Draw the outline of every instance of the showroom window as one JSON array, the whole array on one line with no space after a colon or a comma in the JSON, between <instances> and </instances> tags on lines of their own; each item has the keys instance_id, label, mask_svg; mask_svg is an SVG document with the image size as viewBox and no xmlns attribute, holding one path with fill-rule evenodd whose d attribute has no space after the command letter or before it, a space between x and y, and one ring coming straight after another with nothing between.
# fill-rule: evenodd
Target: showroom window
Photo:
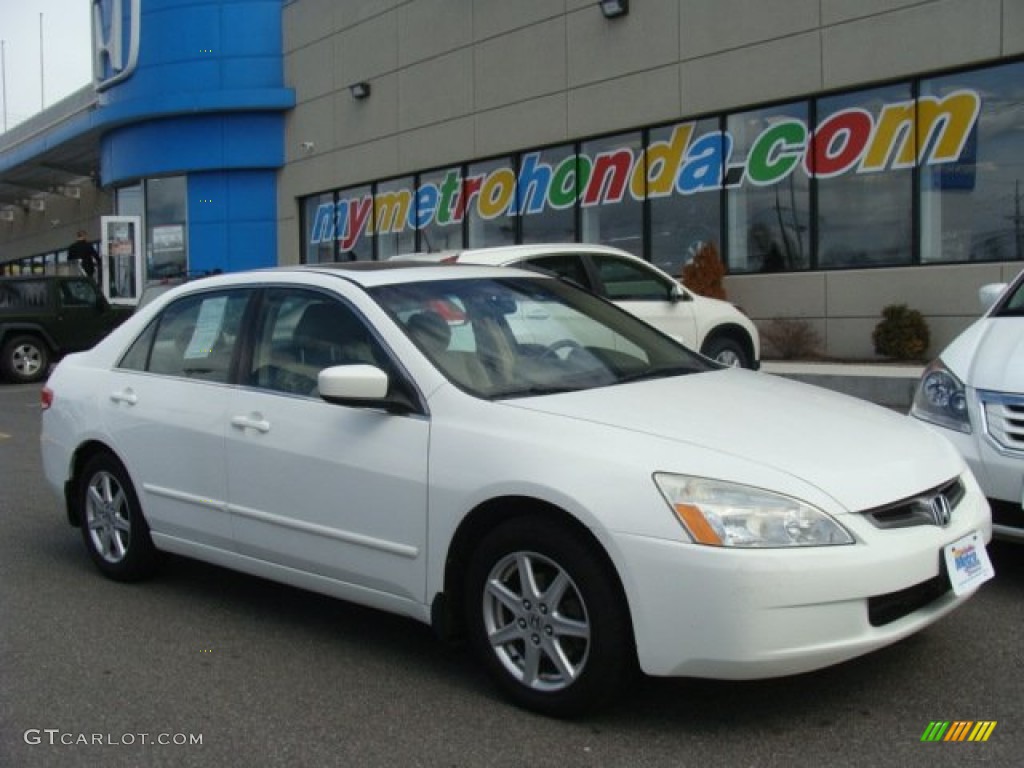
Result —
<instances>
[{"instance_id":1,"label":"showroom window","mask_svg":"<svg viewBox=\"0 0 1024 768\"><path fill-rule=\"evenodd\" d=\"M684 265L692 259L703 244L710 243L722 254L721 239L721 190L716 188L684 193L677 190L678 170L689 146L706 144L705 136L717 134L720 128L718 119L707 119L650 130L645 158L647 171L647 194L650 210L650 256L653 263L670 274L679 275Z\"/></svg>"},{"instance_id":2,"label":"showroom window","mask_svg":"<svg viewBox=\"0 0 1024 768\"><path fill-rule=\"evenodd\" d=\"M377 259L384 260L399 254L411 253L415 251L415 228L410 224L414 210L414 180L413 176L377 183L374 198L374 231L376 239Z\"/></svg>"},{"instance_id":3,"label":"showroom window","mask_svg":"<svg viewBox=\"0 0 1024 768\"><path fill-rule=\"evenodd\" d=\"M518 194L522 233L521 241L525 243L548 242L576 242L576 203L578 195L578 174L574 144L557 147L526 153L521 160L518 178Z\"/></svg>"},{"instance_id":4,"label":"showroom window","mask_svg":"<svg viewBox=\"0 0 1024 768\"><path fill-rule=\"evenodd\" d=\"M1019 260L1024 258L1024 145L1024 61L1004 66L921 81L920 98L937 97L951 110L954 105L949 101L966 90L983 94L983 110L974 131L967 137L958 161L924 167L920 175L920 219L921 259L923 263L992 260Z\"/></svg>"},{"instance_id":5,"label":"showroom window","mask_svg":"<svg viewBox=\"0 0 1024 768\"><path fill-rule=\"evenodd\" d=\"M584 143L578 160L581 216L580 241L610 245L643 257L643 221L642 202L645 194L642 173L633 178L633 169L642 151L642 135L638 132L604 138Z\"/></svg>"},{"instance_id":6,"label":"showroom window","mask_svg":"<svg viewBox=\"0 0 1024 768\"><path fill-rule=\"evenodd\" d=\"M302 251L302 261L309 264L328 263L336 260L337 244L334 210L334 196L331 192L306 198L302 206L302 217L304 237L304 247Z\"/></svg>"},{"instance_id":7,"label":"showroom window","mask_svg":"<svg viewBox=\"0 0 1024 768\"><path fill-rule=\"evenodd\" d=\"M474 248L515 244L517 218L514 214L517 205L516 186L516 174L511 157L468 165L463 193L464 197L460 204L465 213L467 225L467 245Z\"/></svg>"},{"instance_id":8,"label":"showroom window","mask_svg":"<svg viewBox=\"0 0 1024 768\"><path fill-rule=\"evenodd\" d=\"M463 244L462 214L458 205L462 190L462 179L461 170L456 167L421 175L416 192L416 220L418 232L419 250L432 252L462 248Z\"/></svg>"},{"instance_id":9,"label":"showroom window","mask_svg":"<svg viewBox=\"0 0 1024 768\"><path fill-rule=\"evenodd\" d=\"M805 101L728 116L719 156L730 170L722 172L722 182L727 189L728 245L727 261L730 272L773 272L804 269L810 265L809 231L810 213L809 180L802 162L807 144L808 105ZM709 147L704 154L713 158L716 134L710 133L702 137Z\"/></svg>"},{"instance_id":10,"label":"showroom window","mask_svg":"<svg viewBox=\"0 0 1024 768\"><path fill-rule=\"evenodd\" d=\"M146 181L145 203L146 207L146 280L152 280L187 274L188 269L187 239L186 235L187 187L186 176L150 179Z\"/></svg>"},{"instance_id":11,"label":"showroom window","mask_svg":"<svg viewBox=\"0 0 1024 768\"><path fill-rule=\"evenodd\" d=\"M817 163L814 167L817 188L818 266L828 268L910 264L913 251L913 167L899 167L903 141L915 144L910 128L893 128L891 132L875 128L888 122L880 119L883 105L891 105L887 115L896 115L901 104L913 109L910 84L896 86L819 99L815 139L808 150L809 164Z\"/></svg>"}]
</instances>

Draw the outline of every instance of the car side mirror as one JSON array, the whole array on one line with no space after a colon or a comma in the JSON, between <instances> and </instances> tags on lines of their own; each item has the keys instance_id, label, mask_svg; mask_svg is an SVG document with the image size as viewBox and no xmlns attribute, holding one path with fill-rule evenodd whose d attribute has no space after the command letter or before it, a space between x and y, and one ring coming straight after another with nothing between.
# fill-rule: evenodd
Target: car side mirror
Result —
<instances>
[{"instance_id":1,"label":"car side mirror","mask_svg":"<svg viewBox=\"0 0 1024 768\"><path fill-rule=\"evenodd\" d=\"M692 298L688 292L677 282L672 285L670 292L669 299L673 304L681 301L691 301Z\"/></svg>"},{"instance_id":2,"label":"car side mirror","mask_svg":"<svg viewBox=\"0 0 1024 768\"><path fill-rule=\"evenodd\" d=\"M328 403L353 407L379 408L396 413L407 413L414 410L413 404L401 394L389 395L390 380L386 372L375 366L364 364L334 366L321 370L318 375L318 388L320 397Z\"/></svg>"},{"instance_id":3,"label":"car side mirror","mask_svg":"<svg viewBox=\"0 0 1024 768\"><path fill-rule=\"evenodd\" d=\"M979 301L983 310L987 312L996 302L1005 289L1008 284L1002 283L996 284L988 284L979 289Z\"/></svg>"}]
</instances>

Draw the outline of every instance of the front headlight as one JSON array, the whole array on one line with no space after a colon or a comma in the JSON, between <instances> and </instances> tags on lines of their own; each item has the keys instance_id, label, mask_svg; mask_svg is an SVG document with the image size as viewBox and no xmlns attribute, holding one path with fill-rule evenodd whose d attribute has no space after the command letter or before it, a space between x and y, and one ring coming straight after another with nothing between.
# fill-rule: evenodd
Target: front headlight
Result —
<instances>
[{"instance_id":1,"label":"front headlight","mask_svg":"<svg viewBox=\"0 0 1024 768\"><path fill-rule=\"evenodd\" d=\"M963 384L944 364L941 359L936 359L926 369L917 387L911 411L914 417L948 428L969 434L971 430L967 406L966 390Z\"/></svg>"},{"instance_id":2,"label":"front headlight","mask_svg":"<svg viewBox=\"0 0 1024 768\"><path fill-rule=\"evenodd\" d=\"M680 522L696 543L714 546L745 548L765 548L798 547L853 544L855 540L842 526L826 513L800 500L753 487L711 479L656 472L654 479L659 489Z\"/></svg>"}]
</instances>

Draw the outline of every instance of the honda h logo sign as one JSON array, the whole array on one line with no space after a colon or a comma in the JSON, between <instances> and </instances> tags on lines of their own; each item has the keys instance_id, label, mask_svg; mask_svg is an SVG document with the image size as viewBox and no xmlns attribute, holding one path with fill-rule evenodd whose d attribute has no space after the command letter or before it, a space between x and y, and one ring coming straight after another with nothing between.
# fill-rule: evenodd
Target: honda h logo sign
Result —
<instances>
[{"instance_id":1,"label":"honda h logo sign","mask_svg":"<svg viewBox=\"0 0 1024 768\"><path fill-rule=\"evenodd\" d=\"M102 91L128 78L137 67L141 25L140 12L141 0L92 0L92 20L94 87L98 91ZM126 16L125 7L129 10Z\"/></svg>"}]
</instances>

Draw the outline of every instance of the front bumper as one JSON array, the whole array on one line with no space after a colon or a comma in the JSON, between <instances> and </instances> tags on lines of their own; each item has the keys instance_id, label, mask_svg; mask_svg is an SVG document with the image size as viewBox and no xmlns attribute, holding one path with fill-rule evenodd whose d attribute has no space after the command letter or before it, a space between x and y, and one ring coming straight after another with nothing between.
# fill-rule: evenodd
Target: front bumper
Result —
<instances>
[{"instance_id":1,"label":"front bumper","mask_svg":"<svg viewBox=\"0 0 1024 768\"><path fill-rule=\"evenodd\" d=\"M881 531L857 516L843 521L859 540L853 545L812 548L740 551L627 535L616 536L616 546L627 564L626 590L630 601L640 665L646 673L658 676L687 676L726 679L753 679L802 673L835 664L896 642L943 617L971 595L955 596L944 573L942 548L972 531L980 531L986 543L991 537L989 507L973 480L951 523L943 529L933 525Z\"/></svg>"}]
</instances>

